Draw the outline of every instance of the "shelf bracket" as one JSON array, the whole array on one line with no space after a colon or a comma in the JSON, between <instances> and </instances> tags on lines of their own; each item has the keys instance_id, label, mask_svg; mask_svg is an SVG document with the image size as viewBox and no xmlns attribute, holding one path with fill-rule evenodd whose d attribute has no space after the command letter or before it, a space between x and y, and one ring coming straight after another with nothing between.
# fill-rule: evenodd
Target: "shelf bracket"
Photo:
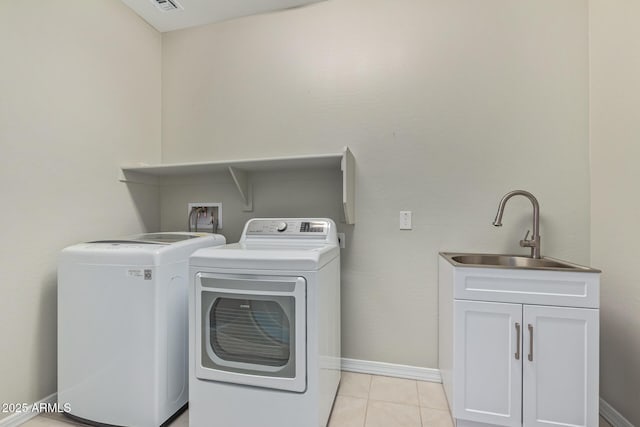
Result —
<instances>
[{"instance_id":1,"label":"shelf bracket","mask_svg":"<svg viewBox=\"0 0 640 427\"><path fill-rule=\"evenodd\" d=\"M231 175L243 201L244 204L243 211L248 212L253 211L253 201L252 186L249 178L249 174L244 170L229 165L228 170Z\"/></svg>"},{"instance_id":2,"label":"shelf bracket","mask_svg":"<svg viewBox=\"0 0 640 427\"><path fill-rule=\"evenodd\" d=\"M140 184L159 186L159 177L153 175L126 170L122 168L118 168L118 179L120 182Z\"/></svg>"},{"instance_id":3,"label":"shelf bracket","mask_svg":"<svg viewBox=\"0 0 640 427\"><path fill-rule=\"evenodd\" d=\"M343 156L341 160L341 167L343 183L342 193L342 197L345 220L346 224L355 224L355 159L348 147L344 147Z\"/></svg>"}]
</instances>

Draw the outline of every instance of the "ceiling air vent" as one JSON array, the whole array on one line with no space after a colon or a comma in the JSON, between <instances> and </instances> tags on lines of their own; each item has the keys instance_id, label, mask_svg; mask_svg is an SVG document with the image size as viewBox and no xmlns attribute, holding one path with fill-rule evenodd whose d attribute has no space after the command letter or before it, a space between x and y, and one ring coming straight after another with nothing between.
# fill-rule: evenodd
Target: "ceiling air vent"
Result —
<instances>
[{"instance_id":1,"label":"ceiling air vent","mask_svg":"<svg viewBox=\"0 0 640 427\"><path fill-rule=\"evenodd\" d=\"M175 10L182 9L182 6L175 0L151 0L159 9L166 12Z\"/></svg>"}]
</instances>

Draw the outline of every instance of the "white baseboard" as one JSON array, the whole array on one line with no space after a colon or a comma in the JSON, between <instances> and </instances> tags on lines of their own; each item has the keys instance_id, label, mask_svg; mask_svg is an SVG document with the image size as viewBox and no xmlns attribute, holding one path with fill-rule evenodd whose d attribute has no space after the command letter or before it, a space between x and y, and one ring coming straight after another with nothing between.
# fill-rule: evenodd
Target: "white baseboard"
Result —
<instances>
[{"instance_id":1,"label":"white baseboard","mask_svg":"<svg viewBox=\"0 0 640 427\"><path fill-rule=\"evenodd\" d=\"M17 427L35 417L40 414L40 410L30 410L26 412L21 412L15 413L11 415L0 420L0 427ZM42 404L53 404L57 402L57 392L50 395L30 406L32 409L35 404L37 409Z\"/></svg>"},{"instance_id":2,"label":"white baseboard","mask_svg":"<svg viewBox=\"0 0 640 427\"><path fill-rule=\"evenodd\" d=\"M425 368L406 365L379 362L353 359L342 358L341 366L344 371L386 376L442 383L440 372L438 369Z\"/></svg>"},{"instance_id":3,"label":"white baseboard","mask_svg":"<svg viewBox=\"0 0 640 427\"><path fill-rule=\"evenodd\" d=\"M599 411L601 416L613 427L634 427L634 425L630 422L621 414L607 402L602 398L600 398L599 407Z\"/></svg>"}]
</instances>

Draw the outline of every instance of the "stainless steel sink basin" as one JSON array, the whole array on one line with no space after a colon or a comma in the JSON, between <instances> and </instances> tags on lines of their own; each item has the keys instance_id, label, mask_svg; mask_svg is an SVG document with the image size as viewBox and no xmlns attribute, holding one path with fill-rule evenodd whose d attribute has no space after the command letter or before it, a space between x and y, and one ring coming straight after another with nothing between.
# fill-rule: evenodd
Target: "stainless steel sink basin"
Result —
<instances>
[{"instance_id":1,"label":"stainless steel sink basin","mask_svg":"<svg viewBox=\"0 0 640 427\"><path fill-rule=\"evenodd\" d=\"M524 256L492 254L449 253L441 253L447 260L455 266L491 268L528 269L543 270L555 270L566 271L589 272L600 272L599 270L548 257L544 257L540 259L536 259Z\"/></svg>"}]
</instances>

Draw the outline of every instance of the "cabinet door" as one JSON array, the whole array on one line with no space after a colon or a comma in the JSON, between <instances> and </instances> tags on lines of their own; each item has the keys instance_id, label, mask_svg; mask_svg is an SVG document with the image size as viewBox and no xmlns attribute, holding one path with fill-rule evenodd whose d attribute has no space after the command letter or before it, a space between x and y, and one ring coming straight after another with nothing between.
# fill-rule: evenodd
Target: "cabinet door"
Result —
<instances>
[{"instance_id":1,"label":"cabinet door","mask_svg":"<svg viewBox=\"0 0 640 427\"><path fill-rule=\"evenodd\" d=\"M524 305L524 316L523 423L525 427L542 426L576 426L593 427L598 425L599 388L599 355L598 351L599 329L599 311L595 309L586 309Z\"/></svg>"},{"instance_id":2,"label":"cabinet door","mask_svg":"<svg viewBox=\"0 0 640 427\"><path fill-rule=\"evenodd\" d=\"M517 329L522 326L522 304L496 303L456 300L454 304L454 369L453 414L455 418L497 425L517 427L521 425L522 348L519 341Z\"/></svg>"}]
</instances>

